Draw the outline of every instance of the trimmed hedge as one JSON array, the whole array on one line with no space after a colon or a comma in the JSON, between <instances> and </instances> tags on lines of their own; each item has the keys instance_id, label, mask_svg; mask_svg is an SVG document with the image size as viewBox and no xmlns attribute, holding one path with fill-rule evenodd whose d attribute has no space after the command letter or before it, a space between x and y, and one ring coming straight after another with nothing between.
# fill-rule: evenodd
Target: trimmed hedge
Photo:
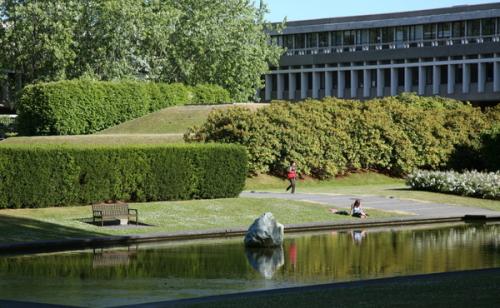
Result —
<instances>
[{"instance_id":1,"label":"trimmed hedge","mask_svg":"<svg viewBox=\"0 0 500 308\"><path fill-rule=\"evenodd\" d=\"M204 103L214 99L216 103L229 96L227 91L217 86L205 85L194 88L180 84L165 84L127 81L121 82L109 82L86 80L73 80L29 85L24 88L18 107L18 130L21 135L67 135L90 134L167 107L171 106L188 104L193 102Z\"/></svg>"},{"instance_id":2,"label":"trimmed hedge","mask_svg":"<svg viewBox=\"0 0 500 308\"><path fill-rule=\"evenodd\" d=\"M228 91L221 87L217 85L201 84L193 87L192 88L194 95L193 104L199 104L203 105L210 104L222 104L230 102L230 96Z\"/></svg>"},{"instance_id":3,"label":"trimmed hedge","mask_svg":"<svg viewBox=\"0 0 500 308\"><path fill-rule=\"evenodd\" d=\"M397 96L363 102L328 98L321 101L311 100L299 103L275 102L268 107L253 111L243 108L233 108L213 111L202 127L194 127L185 134L185 141L236 143L245 146L249 154L249 170L251 174L268 173L283 175L290 161L296 161L302 174L322 178L327 178L361 169L371 169L395 175L407 174L416 168L433 169L447 168L449 160L456 146L479 144L481 132L493 126L490 120L496 113L485 114L478 108L451 99L422 97L411 94Z\"/></svg>"},{"instance_id":4,"label":"trimmed hedge","mask_svg":"<svg viewBox=\"0 0 500 308\"><path fill-rule=\"evenodd\" d=\"M234 145L210 145L124 146L26 146L16 145L0 146L0 208L7 208L65 206L80 204L90 204L107 200L148 201L203 199L237 197L244 187L247 171L247 157L244 148Z\"/></svg>"}]
</instances>

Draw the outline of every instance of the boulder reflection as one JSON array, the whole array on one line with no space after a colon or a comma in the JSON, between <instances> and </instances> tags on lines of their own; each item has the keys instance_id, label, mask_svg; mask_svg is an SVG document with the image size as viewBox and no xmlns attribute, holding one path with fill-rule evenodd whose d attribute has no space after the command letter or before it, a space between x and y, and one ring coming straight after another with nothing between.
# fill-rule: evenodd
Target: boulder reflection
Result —
<instances>
[{"instance_id":1,"label":"boulder reflection","mask_svg":"<svg viewBox=\"0 0 500 308\"><path fill-rule=\"evenodd\" d=\"M254 269L267 279L271 279L276 271L278 269L284 265L284 254L282 246L274 248L245 248L245 253L249 263Z\"/></svg>"}]
</instances>

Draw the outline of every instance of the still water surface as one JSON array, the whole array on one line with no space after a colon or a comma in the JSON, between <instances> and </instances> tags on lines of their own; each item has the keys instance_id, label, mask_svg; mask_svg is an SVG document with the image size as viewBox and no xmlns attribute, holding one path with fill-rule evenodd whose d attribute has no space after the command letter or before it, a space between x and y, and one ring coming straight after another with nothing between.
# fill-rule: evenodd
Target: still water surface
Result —
<instances>
[{"instance_id":1,"label":"still water surface","mask_svg":"<svg viewBox=\"0 0 500 308\"><path fill-rule=\"evenodd\" d=\"M500 267L500 224L474 225L475 224L407 229L364 230L288 236L282 249L266 250L245 250L241 240L205 241L157 244L124 248L100 249L75 252L11 257L0 257L0 299L18 300L82 306L112 306L256 290L384 277L463 270Z\"/></svg>"}]
</instances>

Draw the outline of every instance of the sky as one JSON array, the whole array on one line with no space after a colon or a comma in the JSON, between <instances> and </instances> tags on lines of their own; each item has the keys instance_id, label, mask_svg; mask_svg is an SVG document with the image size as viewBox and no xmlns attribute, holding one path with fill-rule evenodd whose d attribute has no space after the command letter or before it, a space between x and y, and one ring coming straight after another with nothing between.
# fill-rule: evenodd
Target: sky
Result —
<instances>
[{"instance_id":1,"label":"sky","mask_svg":"<svg viewBox=\"0 0 500 308\"><path fill-rule=\"evenodd\" d=\"M286 16L288 21L308 19L372 14L418 10L469 4L476 4L491 3L496 1L491 0L487 1L473 0L372 0L265 0L270 11L266 20L273 22L282 21Z\"/></svg>"}]
</instances>

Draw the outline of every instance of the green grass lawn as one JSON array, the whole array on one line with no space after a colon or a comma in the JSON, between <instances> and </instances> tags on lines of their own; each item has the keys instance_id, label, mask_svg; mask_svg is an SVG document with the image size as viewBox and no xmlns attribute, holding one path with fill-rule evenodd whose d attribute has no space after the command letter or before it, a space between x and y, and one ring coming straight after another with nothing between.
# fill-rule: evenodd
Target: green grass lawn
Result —
<instances>
[{"instance_id":1,"label":"green grass lawn","mask_svg":"<svg viewBox=\"0 0 500 308\"><path fill-rule=\"evenodd\" d=\"M119 134L113 135L109 135L86 135L64 136L52 136L30 137L11 137L0 142L0 144L76 144L91 145L95 144L104 145L114 145L137 144L154 144L177 143L184 143L182 134Z\"/></svg>"},{"instance_id":2,"label":"green grass lawn","mask_svg":"<svg viewBox=\"0 0 500 308\"><path fill-rule=\"evenodd\" d=\"M500 211L500 201L458 196L454 195L422 191L411 190L405 184L404 180L375 173L356 173L348 176L325 181L311 180L312 179L300 180L297 183L297 192L308 193L319 193L340 194L357 195L361 196L366 195L374 195L387 197L391 196L403 199L411 199L439 203L481 208ZM286 180L265 175L247 180L246 190L281 192L289 184Z\"/></svg>"},{"instance_id":3,"label":"green grass lawn","mask_svg":"<svg viewBox=\"0 0 500 308\"><path fill-rule=\"evenodd\" d=\"M242 227L247 227L259 216L265 212L272 212L279 222L286 224L314 222L326 222L342 220L360 220L358 219L329 213L330 206L314 203L272 199L261 199L240 198L236 199L205 200L145 203L131 204L131 208L137 208L139 212L139 221L152 226L143 226L126 228L104 227L97 226L84 222L91 218L91 206L33 209L14 209L0 210L0 243L96 236L134 234L181 231L186 230L205 230L221 228ZM372 210L369 219L397 216L402 216L398 213L385 212Z\"/></svg>"}]
</instances>

